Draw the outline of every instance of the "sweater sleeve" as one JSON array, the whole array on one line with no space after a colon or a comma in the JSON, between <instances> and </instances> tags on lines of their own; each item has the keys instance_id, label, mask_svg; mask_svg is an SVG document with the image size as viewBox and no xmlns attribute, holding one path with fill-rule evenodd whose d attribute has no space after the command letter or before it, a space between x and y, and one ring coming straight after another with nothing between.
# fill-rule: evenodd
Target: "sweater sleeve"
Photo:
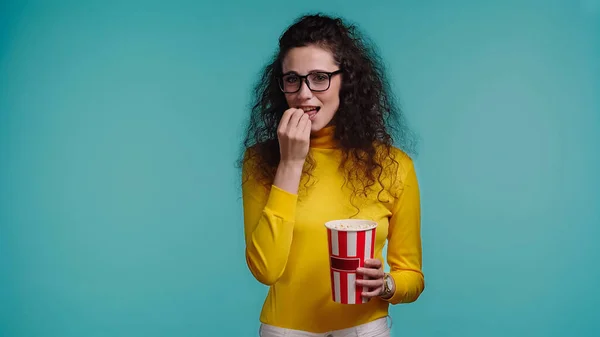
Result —
<instances>
[{"instance_id":1,"label":"sweater sleeve","mask_svg":"<svg viewBox=\"0 0 600 337\"><path fill-rule=\"evenodd\" d=\"M287 263L291 245L296 214L297 195L288 192L274 185L268 190L261 184L255 180L248 170L248 165L244 165L243 174L247 178L242 187L242 192L244 216L245 252L247 265L255 278L260 282L266 285L272 285L280 278L284 271Z\"/></svg>"},{"instance_id":2,"label":"sweater sleeve","mask_svg":"<svg viewBox=\"0 0 600 337\"><path fill-rule=\"evenodd\" d=\"M420 194L413 162L409 159L404 175L401 179L401 194L395 201L389 226L387 260L390 267L390 274L395 283L395 293L387 301L393 304L414 302L420 295L424 289L424 276L422 270L422 252L420 226Z\"/></svg>"}]
</instances>

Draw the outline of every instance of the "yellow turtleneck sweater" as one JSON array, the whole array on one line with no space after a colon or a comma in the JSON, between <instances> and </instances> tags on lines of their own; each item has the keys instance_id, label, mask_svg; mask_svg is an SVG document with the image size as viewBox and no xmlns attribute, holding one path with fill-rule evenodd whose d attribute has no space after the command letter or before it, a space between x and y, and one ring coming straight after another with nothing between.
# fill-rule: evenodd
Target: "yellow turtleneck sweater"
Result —
<instances>
[{"instance_id":1,"label":"yellow turtleneck sweater","mask_svg":"<svg viewBox=\"0 0 600 337\"><path fill-rule=\"evenodd\" d=\"M310 153L316 164L310 182L317 182L304 191L302 182L298 194L291 194L273 185L266 189L252 177L247 164L243 167L243 174L250 174L250 178L243 184L243 202L247 265L256 279L270 288L260 316L260 322L280 327L320 333L354 326L387 316L389 304L414 302L424 289L424 277L421 269L420 204L418 184L412 160L397 148L392 149L399 164L394 173L383 179L383 185L389 193L384 193L378 198L379 184L367 200L360 203L360 213L356 215L356 209L350 199L351 190L344 186L344 178L338 169L341 159L341 151L336 149L332 126L312 135ZM373 298L367 304L341 304L333 302L331 294L327 233L324 223L336 219L345 219L350 217L377 221L375 257L383 261L382 250L388 239L387 260L397 289L390 299Z\"/></svg>"}]
</instances>

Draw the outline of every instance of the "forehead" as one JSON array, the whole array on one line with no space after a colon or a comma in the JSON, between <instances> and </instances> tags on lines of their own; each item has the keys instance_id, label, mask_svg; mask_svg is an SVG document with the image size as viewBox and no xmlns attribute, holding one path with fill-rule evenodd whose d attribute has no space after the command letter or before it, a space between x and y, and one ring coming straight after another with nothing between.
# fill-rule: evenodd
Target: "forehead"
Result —
<instances>
[{"instance_id":1,"label":"forehead","mask_svg":"<svg viewBox=\"0 0 600 337\"><path fill-rule=\"evenodd\" d=\"M337 69L336 63L331 52L325 49L315 46L306 46L293 48L285 56L282 63L282 69L283 73L293 71L304 74L314 70L333 71Z\"/></svg>"}]
</instances>

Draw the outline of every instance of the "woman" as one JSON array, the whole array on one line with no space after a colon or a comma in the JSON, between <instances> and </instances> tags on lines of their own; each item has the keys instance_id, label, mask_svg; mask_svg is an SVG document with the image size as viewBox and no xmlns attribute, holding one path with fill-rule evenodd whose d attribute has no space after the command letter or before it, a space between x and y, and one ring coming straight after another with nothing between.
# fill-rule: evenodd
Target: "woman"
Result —
<instances>
[{"instance_id":1,"label":"woman","mask_svg":"<svg viewBox=\"0 0 600 337\"><path fill-rule=\"evenodd\" d=\"M381 65L354 26L346 25L341 19L318 15L308 15L300 18L280 37L278 54L266 68L258 84L242 158L242 185L247 265L256 279L270 288L260 316L262 336L390 336L387 321L389 304L414 302L425 288L421 266L420 204L417 180L412 161L409 156L411 143L400 113L389 91ZM356 280L358 287L369 288L362 295L370 300L364 304L342 304L332 301L327 235L324 223L331 220L348 218L369 219L377 222L375 258L365 261L365 267L357 270L366 280ZM387 259L390 266L390 274L382 272L382 250L388 239ZM402 149L392 145L392 131L397 123Z\"/></svg>"}]
</instances>

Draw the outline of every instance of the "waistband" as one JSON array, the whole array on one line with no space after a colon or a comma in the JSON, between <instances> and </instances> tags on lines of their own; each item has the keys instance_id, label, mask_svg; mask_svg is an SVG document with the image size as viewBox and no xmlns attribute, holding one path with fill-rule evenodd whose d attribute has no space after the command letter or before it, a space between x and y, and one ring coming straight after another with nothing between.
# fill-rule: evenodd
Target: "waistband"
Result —
<instances>
[{"instance_id":1,"label":"waistband","mask_svg":"<svg viewBox=\"0 0 600 337\"><path fill-rule=\"evenodd\" d=\"M377 319L373 321L352 327L338 330L335 330L323 333L314 333L300 330L288 329L261 323L259 331L259 336L264 337L277 337L281 336L292 337L331 337L354 336L362 336L366 334L380 331L391 330L393 324L391 316L388 316Z\"/></svg>"}]
</instances>

